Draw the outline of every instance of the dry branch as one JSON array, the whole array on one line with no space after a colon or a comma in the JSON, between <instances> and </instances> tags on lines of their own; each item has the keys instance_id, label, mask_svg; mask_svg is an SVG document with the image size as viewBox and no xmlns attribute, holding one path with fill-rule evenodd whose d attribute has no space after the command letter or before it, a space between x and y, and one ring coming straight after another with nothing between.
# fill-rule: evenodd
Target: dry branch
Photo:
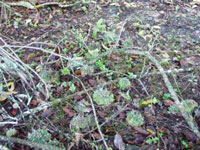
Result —
<instances>
[{"instance_id":1,"label":"dry branch","mask_svg":"<svg viewBox=\"0 0 200 150\"><path fill-rule=\"evenodd\" d=\"M38 143L31 142L26 140L21 139L12 137L8 137L0 135L0 141L5 141L15 143L17 143L30 146L30 147L37 148L45 150L49 149L47 150L53 150L57 149L62 150L64 149L58 147L47 145L42 144Z\"/></svg>"},{"instance_id":2,"label":"dry branch","mask_svg":"<svg viewBox=\"0 0 200 150\"><path fill-rule=\"evenodd\" d=\"M51 6L57 6L61 8L65 8L74 7L74 6L87 4L90 2L79 1L72 4L65 4L58 2L49 2L41 4L36 5L32 4L29 2L23 1L19 1L21 2L7 2L6 4L9 6L17 6L24 7L28 9L35 9Z\"/></svg>"}]
</instances>

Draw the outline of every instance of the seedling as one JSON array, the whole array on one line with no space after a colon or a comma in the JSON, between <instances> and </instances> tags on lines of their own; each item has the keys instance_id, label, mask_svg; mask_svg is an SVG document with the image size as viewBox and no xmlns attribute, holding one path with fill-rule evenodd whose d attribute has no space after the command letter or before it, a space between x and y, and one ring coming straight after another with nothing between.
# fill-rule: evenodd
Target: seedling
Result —
<instances>
[{"instance_id":1,"label":"seedling","mask_svg":"<svg viewBox=\"0 0 200 150\"><path fill-rule=\"evenodd\" d=\"M181 144L187 149L189 147L187 142L185 140L181 140Z\"/></svg>"},{"instance_id":2,"label":"seedling","mask_svg":"<svg viewBox=\"0 0 200 150\"><path fill-rule=\"evenodd\" d=\"M182 106L184 111L190 113L192 113L196 106L197 108L198 106L198 105L196 101L188 99L189 100L182 100L181 103ZM169 112L173 113L176 114L174 113L179 113L180 111L180 109L178 105L174 104L172 105L168 108L169 110Z\"/></svg>"},{"instance_id":3,"label":"seedling","mask_svg":"<svg viewBox=\"0 0 200 150\"><path fill-rule=\"evenodd\" d=\"M100 18L102 19L97 20L99 21L97 22L95 27L94 28L92 37L95 39L97 35L98 32L104 33L106 30L106 25L104 23L104 19Z\"/></svg>"},{"instance_id":4,"label":"seedling","mask_svg":"<svg viewBox=\"0 0 200 150\"><path fill-rule=\"evenodd\" d=\"M122 78L120 79L118 84L120 89L123 90L124 90L132 85L131 84L131 83L129 79L127 78Z\"/></svg>"},{"instance_id":5,"label":"seedling","mask_svg":"<svg viewBox=\"0 0 200 150\"><path fill-rule=\"evenodd\" d=\"M69 84L70 88L69 89L73 94L76 90L76 87L73 82L70 81Z\"/></svg>"},{"instance_id":6,"label":"seedling","mask_svg":"<svg viewBox=\"0 0 200 150\"><path fill-rule=\"evenodd\" d=\"M170 93L166 93L162 96L163 100L167 100L167 99L171 98L171 97Z\"/></svg>"},{"instance_id":7,"label":"seedling","mask_svg":"<svg viewBox=\"0 0 200 150\"><path fill-rule=\"evenodd\" d=\"M183 60L184 58L184 56L180 55L182 56L179 56L175 57L179 60Z\"/></svg>"},{"instance_id":8,"label":"seedling","mask_svg":"<svg viewBox=\"0 0 200 150\"><path fill-rule=\"evenodd\" d=\"M150 144L154 143L155 145L159 140L159 138L157 137L151 137L153 138L148 138L146 141L146 143L150 145Z\"/></svg>"},{"instance_id":9,"label":"seedling","mask_svg":"<svg viewBox=\"0 0 200 150\"><path fill-rule=\"evenodd\" d=\"M108 71L108 70L101 60L99 60L94 64L98 67L99 67L100 70L105 72Z\"/></svg>"},{"instance_id":10,"label":"seedling","mask_svg":"<svg viewBox=\"0 0 200 150\"><path fill-rule=\"evenodd\" d=\"M114 100L114 96L111 92L106 89L100 88L101 89L97 89L93 94L93 100L99 105L106 105L106 106L111 104Z\"/></svg>"},{"instance_id":11,"label":"seedling","mask_svg":"<svg viewBox=\"0 0 200 150\"><path fill-rule=\"evenodd\" d=\"M163 135L164 134L160 132L160 133L157 134L159 135L151 138L148 138L146 141L146 143L150 145L150 144L154 143L152 144L157 144L159 140L159 137L160 139Z\"/></svg>"},{"instance_id":12,"label":"seedling","mask_svg":"<svg viewBox=\"0 0 200 150\"><path fill-rule=\"evenodd\" d=\"M66 67L64 67L61 71L62 76L63 75L67 75L70 74L70 70Z\"/></svg>"},{"instance_id":13,"label":"seedling","mask_svg":"<svg viewBox=\"0 0 200 150\"><path fill-rule=\"evenodd\" d=\"M67 87L67 81L66 83L65 81L61 83L62 88L63 87Z\"/></svg>"},{"instance_id":14,"label":"seedling","mask_svg":"<svg viewBox=\"0 0 200 150\"><path fill-rule=\"evenodd\" d=\"M139 126L143 125L144 121L144 119L142 115L139 111L133 110L129 112L128 111L127 118L126 119L129 125L132 126Z\"/></svg>"},{"instance_id":15,"label":"seedling","mask_svg":"<svg viewBox=\"0 0 200 150\"><path fill-rule=\"evenodd\" d=\"M17 131L16 129L9 129L6 133L7 138L8 137L11 137L15 135L16 135Z\"/></svg>"},{"instance_id":16,"label":"seedling","mask_svg":"<svg viewBox=\"0 0 200 150\"><path fill-rule=\"evenodd\" d=\"M52 140L52 137L50 133L48 133L48 131L44 129L37 129L39 130L34 130L30 133L28 134L28 138L31 142L43 144L55 146L59 147L58 146L60 147L58 148L54 148L57 150L61 149L59 148L64 148L64 145L60 143L56 139ZM44 148L45 150L48 148Z\"/></svg>"},{"instance_id":17,"label":"seedling","mask_svg":"<svg viewBox=\"0 0 200 150\"><path fill-rule=\"evenodd\" d=\"M87 127L91 127L95 125L94 119L92 115L83 116L85 115L82 114L80 114L74 117L73 118L70 122L70 124L73 130L74 129L76 131L80 131L81 129L83 130L89 128Z\"/></svg>"}]
</instances>

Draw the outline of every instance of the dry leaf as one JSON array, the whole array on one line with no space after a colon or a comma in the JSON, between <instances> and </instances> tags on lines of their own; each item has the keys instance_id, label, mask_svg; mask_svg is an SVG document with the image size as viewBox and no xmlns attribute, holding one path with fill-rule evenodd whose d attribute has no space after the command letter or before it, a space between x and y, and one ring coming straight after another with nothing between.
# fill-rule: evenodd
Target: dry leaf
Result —
<instances>
[{"instance_id":1,"label":"dry leaf","mask_svg":"<svg viewBox=\"0 0 200 150\"><path fill-rule=\"evenodd\" d=\"M120 150L125 150L125 146L121 136L120 134L116 134L114 139L114 143L115 147L119 149Z\"/></svg>"},{"instance_id":2,"label":"dry leaf","mask_svg":"<svg viewBox=\"0 0 200 150\"><path fill-rule=\"evenodd\" d=\"M1 91L0 94L0 101L3 101L7 99L7 97L13 94L16 94L17 92L13 90L15 89L14 82L9 82L5 85L2 86L5 87L6 87L8 91Z\"/></svg>"},{"instance_id":3,"label":"dry leaf","mask_svg":"<svg viewBox=\"0 0 200 150\"><path fill-rule=\"evenodd\" d=\"M43 118L41 119L48 118L52 115L54 114L52 113L54 113L52 109L48 109L44 111L41 116Z\"/></svg>"},{"instance_id":4,"label":"dry leaf","mask_svg":"<svg viewBox=\"0 0 200 150\"><path fill-rule=\"evenodd\" d=\"M68 107L64 107L62 108L64 112L65 112L68 117L70 117L70 118L74 116L74 113L72 112L71 111Z\"/></svg>"},{"instance_id":5,"label":"dry leaf","mask_svg":"<svg viewBox=\"0 0 200 150\"><path fill-rule=\"evenodd\" d=\"M174 102L172 100L168 99L169 100L164 100L164 105L168 107L174 104Z\"/></svg>"},{"instance_id":6,"label":"dry leaf","mask_svg":"<svg viewBox=\"0 0 200 150\"><path fill-rule=\"evenodd\" d=\"M0 94L0 101L3 101L7 99L7 97L5 96L1 96Z\"/></svg>"}]
</instances>

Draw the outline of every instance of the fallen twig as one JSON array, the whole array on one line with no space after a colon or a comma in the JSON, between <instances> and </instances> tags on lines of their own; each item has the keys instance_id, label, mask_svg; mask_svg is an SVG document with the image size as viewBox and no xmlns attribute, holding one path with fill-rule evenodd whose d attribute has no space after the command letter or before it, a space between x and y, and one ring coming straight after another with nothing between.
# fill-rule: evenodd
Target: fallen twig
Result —
<instances>
[{"instance_id":1,"label":"fallen twig","mask_svg":"<svg viewBox=\"0 0 200 150\"><path fill-rule=\"evenodd\" d=\"M54 149L64 150L63 148L52 146L46 144L46 145L38 143L31 142L26 140L21 139L12 137L8 137L0 135L0 141L5 141L9 142L22 144L24 145L28 145L28 146L37 148L41 149L56 150Z\"/></svg>"},{"instance_id":2,"label":"fallen twig","mask_svg":"<svg viewBox=\"0 0 200 150\"><path fill-rule=\"evenodd\" d=\"M66 8L73 7L79 5L84 5L89 3L91 1L86 2L88 1L84 2L85 1L79 1L72 4L65 4L58 2L49 2L41 4L36 5L32 4L29 2L23 1L19 1L21 2L7 2L5 3L9 6L17 6L24 7L28 9L36 9L45 7L50 6L57 6L61 8Z\"/></svg>"},{"instance_id":3,"label":"fallen twig","mask_svg":"<svg viewBox=\"0 0 200 150\"><path fill-rule=\"evenodd\" d=\"M101 137L106 148L106 150L109 150L108 146L106 142L103 134L101 130L101 128L99 124L98 118L96 113L96 109L95 109L92 97L91 97L86 88L82 81L77 77L76 76L72 76L75 78L80 82L86 94L87 94L91 104L94 116L98 131L101 136Z\"/></svg>"}]
</instances>

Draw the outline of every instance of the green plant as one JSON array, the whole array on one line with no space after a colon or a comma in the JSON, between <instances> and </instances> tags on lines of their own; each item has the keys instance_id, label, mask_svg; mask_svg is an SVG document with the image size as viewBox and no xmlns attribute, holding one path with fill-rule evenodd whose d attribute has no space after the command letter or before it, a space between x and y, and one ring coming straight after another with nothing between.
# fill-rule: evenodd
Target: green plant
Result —
<instances>
[{"instance_id":1,"label":"green plant","mask_svg":"<svg viewBox=\"0 0 200 150\"><path fill-rule=\"evenodd\" d=\"M143 125L144 121L144 119L142 115L139 111L133 110L129 112L128 111L127 118L126 119L129 125L134 126L139 126Z\"/></svg>"},{"instance_id":2,"label":"green plant","mask_svg":"<svg viewBox=\"0 0 200 150\"><path fill-rule=\"evenodd\" d=\"M187 149L189 147L187 142L185 140L181 140L181 144Z\"/></svg>"},{"instance_id":3,"label":"green plant","mask_svg":"<svg viewBox=\"0 0 200 150\"><path fill-rule=\"evenodd\" d=\"M52 140L52 137L50 133L47 133L49 132L45 129L37 129L39 130L34 130L30 133L28 135L28 139L32 142L36 143L50 145L59 147L55 149L58 150L61 148L63 149L64 147L65 146L58 141L56 139ZM44 148L44 150L47 150L47 148Z\"/></svg>"},{"instance_id":4,"label":"green plant","mask_svg":"<svg viewBox=\"0 0 200 150\"><path fill-rule=\"evenodd\" d=\"M17 130L13 128L11 129L10 129L6 132L6 136L9 137L10 137L14 136L17 132Z\"/></svg>"},{"instance_id":5,"label":"green plant","mask_svg":"<svg viewBox=\"0 0 200 150\"><path fill-rule=\"evenodd\" d=\"M65 81L61 83L61 86L66 87L67 87L67 81L66 83Z\"/></svg>"},{"instance_id":6,"label":"green plant","mask_svg":"<svg viewBox=\"0 0 200 150\"><path fill-rule=\"evenodd\" d=\"M164 61L162 63L161 61L161 65L164 67L167 67L170 63L168 61Z\"/></svg>"},{"instance_id":7,"label":"green plant","mask_svg":"<svg viewBox=\"0 0 200 150\"><path fill-rule=\"evenodd\" d=\"M88 50L88 53L86 53L86 59L91 60L96 58L99 54L99 49L94 49L96 50Z\"/></svg>"},{"instance_id":8,"label":"green plant","mask_svg":"<svg viewBox=\"0 0 200 150\"><path fill-rule=\"evenodd\" d=\"M68 54L67 53L69 50L70 49L64 48L63 51L64 54Z\"/></svg>"},{"instance_id":9,"label":"green plant","mask_svg":"<svg viewBox=\"0 0 200 150\"><path fill-rule=\"evenodd\" d=\"M54 81L54 82L56 85L57 86L61 85L60 84L60 79L58 78L57 77Z\"/></svg>"},{"instance_id":10,"label":"green plant","mask_svg":"<svg viewBox=\"0 0 200 150\"><path fill-rule=\"evenodd\" d=\"M120 92L120 95L126 99L127 100L131 100L130 91L128 91L130 90L126 91L126 93Z\"/></svg>"},{"instance_id":11,"label":"green plant","mask_svg":"<svg viewBox=\"0 0 200 150\"><path fill-rule=\"evenodd\" d=\"M70 81L69 84L69 88L70 86L69 90L73 93L76 91L76 87L73 82Z\"/></svg>"},{"instance_id":12,"label":"green plant","mask_svg":"<svg viewBox=\"0 0 200 150\"><path fill-rule=\"evenodd\" d=\"M72 121L71 119L70 124L73 130L74 129L76 131L80 131L81 129L83 130L89 128L87 127L95 126L94 117L91 115L84 116L81 112L80 114L72 118Z\"/></svg>"},{"instance_id":13,"label":"green plant","mask_svg":"<svg viewBox=\"0 0 200 150\"><path fill-rule=\"evenodd\" d=\"M129 79L127 78L122 78L120 79L118 84L120 89L123 90L131 86L131 83Z\"/></svg>"},{"instance_id":14,"label":"green plant","mask_svg":"<svg viewBox=\"0 0 200 150\"><path fill-rule=\"evenodd\" d=\"M105 31L104 38L103 37L104 44L115 43L117 40L117 34L115 32L117 31L113 30L110 30L112 31ZM108 47L107 49L109 49Z\"/></svg>"},{"instance_id":15,"label":"green plant","mask_svg":"<svg viewBox=\"0 0 200 150\"><path fill-rule=\"evenodd\" d=\"M92 36L95 40L96 37L98 32L104 33L106 30L106 25L104 23L104 18L103 20L102 18L98 20L95 27L94 28Z\"/></svg>"},{"instance_id":16,"label":"green plant","mask_svg":"<svg viewBox=\"0 0 200 150\"><path fill-rule=\"evenodd\" d=\"M156 136L157 137L148 138L146 141L147 144L152 144L152 143L156 144L159 140L160 139Z\"/></svg>"},{"instance_id":17,"label":"green plant","mask_svg":"<svg viewBox=\"0 0 200 150\"><path fill-rule=\"evenodd\" d=\"M128 77L131 79L133 79L137 77L138 76L131 72L128 72Z\"/></svg>"},{"instance_id":18,"label":"green plant","mask_svg":"<svg viewBox=\"0 0 200 150\"><path fill-rule=\"evenodd\" d=\"M188 100L182 100L181 103L183 107L186 112L192 113L195 107L199 107L198 106L197 102L191 99L186 99Z\"/></svg>"},{"instance_id":19,"label":"green plant","mask_svg":"<svg viewBox=\"0 0 200 150\"><path fill-rule=\"evenodd\" d=\"M61 71L61 75L66 75L70 74L70 70L66 67L64 67Z\"/></svg>"},{"instance_id":20,"label":"green plant","mask_svg":"<svg viewBox=\"0 0 200 150\"><path fill-rule=\"evenodd\" d=\"M179 112L179 107L175 104L172 105L168 108L169 112L175 114Z\"/></svg>"},{"instance_id":21,"label":"green plant","mask_svg":"<svg viewBox=\"0 0 200 150\"><path fill-rule=\"evenodd\" d=\"M106 89L100 88L101 89L97 89L93 94L93 100L99 105L106 105L106 106L111 104L114 100L114 96L111 92Z\"/></svg>"},{"instance_id":22,"label":"green plant","mask_svg":"<svg viewBox=\"0 0 200 150\"><path fill-rule=\"evenodd\" d=\"M175 57L179 60L183 60L184 58L184 56L180 55L182 56L179 56Z\"/></svg>"},{"instance_id":23,"label":"green plant","mask_svg":"<svg viewBox=\"0 0 200 150\"><path fill-rule=\"evenodd\" d=\"M49 141L50 139L51 141L51 136L50 132L49 134L47 130L43 129L37 129L39 130L34 130L30 133L28 135L28 139L33 142L43 144Z\"/></svg>"},{"instance_id":24,"label":"green plant","mask_svg":"<svg viewBox=\"0 0 200 150\"><path fill-rule=\"evenodd\" d=\"M198 105L196 101L189 99L187 100L182 100L181 102L182 108L185 112L192 113L195 107L198 107ZM178 104L174 104L172 105L168 108L169 112L173 113L176 114L174 113L179 113L180 111L180 106L176 105Z\"/></svg>"},{"instance_id":25,"label":"green plant","mask_svg":"<svg viewBox=\"0 0 200 150\"><path fill-rule=\"evenodd\" d=\"M171 98L171 97L170 93L166 93L164 94L163 94L162 98L163 100L167 100L167 99Z\"/></svg>"},{"instance_id":26,"label":"green plant","mask_svg":"<svg viewBox=\"0 0 200 150\"><path fill-rule=\"evenodd\" d=\"M95 66L99 67L100 70L105 72L108 71L108 70L101 60L97 60L99 61L95 62Z\"/></svg>"}]
</instances>

